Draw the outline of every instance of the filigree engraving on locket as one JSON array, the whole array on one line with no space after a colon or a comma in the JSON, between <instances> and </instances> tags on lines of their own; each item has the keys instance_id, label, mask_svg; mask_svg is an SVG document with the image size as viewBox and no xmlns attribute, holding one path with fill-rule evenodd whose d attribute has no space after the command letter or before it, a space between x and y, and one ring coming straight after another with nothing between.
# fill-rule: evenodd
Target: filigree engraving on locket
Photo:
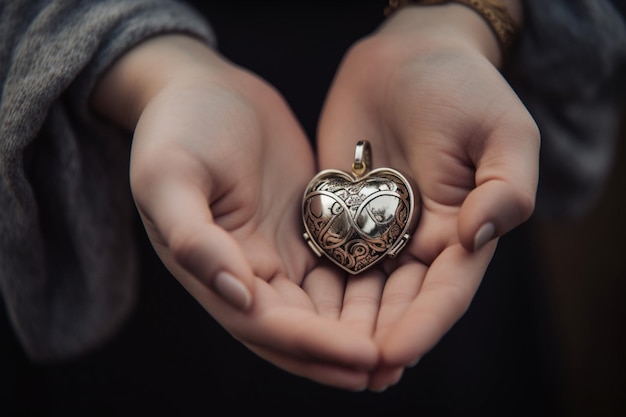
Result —
<instances>
[{"instance_id":1,"label":"filigree engraving on locket","mask_svg":"<svg viewBox=\"0 0 626 417\"><path fill-rule=\"evenodd\" d=\"M371 162L371 153L368 141L361 141L357 143L352 173L332 169L321 171L311 180L304 193L302 204L302 216L305 230L304 237L308 244L318 257L324 255L339 267L351 274L357 274L370 268L388 256L393 258L405 247L417 220L416 198L410 181L399 171L389 168L379 168L368 172Z\"/></svg>"}]
</instances>

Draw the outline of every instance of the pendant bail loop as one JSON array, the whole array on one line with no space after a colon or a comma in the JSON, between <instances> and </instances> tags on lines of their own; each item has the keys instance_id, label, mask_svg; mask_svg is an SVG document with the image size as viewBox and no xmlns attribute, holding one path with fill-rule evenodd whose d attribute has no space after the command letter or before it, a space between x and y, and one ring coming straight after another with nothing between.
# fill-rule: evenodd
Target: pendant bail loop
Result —
<instances>
[{"instance_id":1,"label":"pendant bail loop","mask_svg":"<svg viewBox=\"0 0 626 417\"><path fill-rule=\"evenodd\" d=\"M352 165L352 173L358 178L364 175L372 165L371 148L368 140L358 141L356 146L355 151L354 161Z\"/></svg>"}]
</instances>

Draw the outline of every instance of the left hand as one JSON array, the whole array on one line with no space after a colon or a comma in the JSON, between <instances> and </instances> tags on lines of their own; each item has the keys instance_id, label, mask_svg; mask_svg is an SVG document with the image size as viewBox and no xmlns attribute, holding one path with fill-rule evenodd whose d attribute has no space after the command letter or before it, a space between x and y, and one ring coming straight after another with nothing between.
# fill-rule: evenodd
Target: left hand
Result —
<instances>
[{"instance_id":1,"label":"left hand","mask_svg":"<svg viewBox=\"0 0 626 417\"><path fill-rule=\"evenodd\" d=\"M526 220L533 211L538 174L539 133L532 118L497 69L497 46L488 29L476 14L463 6L448 6L412 8L398 12L375 34L357 44L347 55L339 70L326 102L319 125L318 149L321 168L344 167L353 160L355 142L366 139L371 143L374 167L387 166L403 171L414 179L421 197L421 218L411 243L398 258L365 275L370 283L368 295L361 294L363 305L378 312L370 327L381 352L381 363L371 376L369 389L380 390L398 381L404 369L427 353L464 313L469 306L496 248L497 238ZM362 276L348 278L346 293L354 286L363 286Z\"/></svg>"}]
</instances>

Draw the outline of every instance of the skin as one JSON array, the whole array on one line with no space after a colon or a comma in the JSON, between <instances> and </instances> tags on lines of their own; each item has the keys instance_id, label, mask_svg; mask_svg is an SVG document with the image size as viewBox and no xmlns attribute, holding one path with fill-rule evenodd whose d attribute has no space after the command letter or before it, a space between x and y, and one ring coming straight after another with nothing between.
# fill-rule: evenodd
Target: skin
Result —
<instances>
[{"instance_id":1,"label":"skin","mask_svg":"<svg viewBox=\"0 0 626 417\"><path fill-rule=\"evenodd\" d=\"M316 153L280 94L263 80L194 39L177 35L159 36L136 47L114 64L94 90L92 105L99 114L134 132L129 176L135 202L155 251L173 275L224 328L252 351L285 370L321 383L349 390L382 390L400 380L403 371L430 350L468 308L497 245L497 238L527 219L533 210L538 168L539 134L533 120L498 71L501 58L495 38L481 18L465 6L406 7L394 14L383 26L350 49L341 64L321 114ZM370 140L375 167L390 166L410 174L417 184L422 202L420 222L411 242L400 257L357 277L349 277L316 258L302 240L299 207L303 189L318 169L343 167L353 157L356 140ZM519 1L509 2L513 16L520 19ZM494 225L489 234L475 237L485 224Z\"/></svg>"}]
</instances>

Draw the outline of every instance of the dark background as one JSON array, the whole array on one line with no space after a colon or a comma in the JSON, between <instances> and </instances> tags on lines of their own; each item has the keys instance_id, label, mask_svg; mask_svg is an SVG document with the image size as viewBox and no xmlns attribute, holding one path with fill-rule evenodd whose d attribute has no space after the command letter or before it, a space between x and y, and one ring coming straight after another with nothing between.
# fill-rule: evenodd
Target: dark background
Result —
<instances>
[{"instance_id":1,"label":"dark background","mask_svg":"<svg viewBox=\"0 0 626 417\"><path fill-rule=\"evenodd\" d=\"M469 311L435 349L405 375L401 383L383 393L350 393L322 386L285 373L255 356L232 338L182 289L157 260L138 222L137 231L142 247L143 266L140 298L136 311L117 337L99 349L73 361L51 364L34 364L24 356L5 316L0 321L1 374L4 398L0 403L0 415L69 415L249 415L255 412L273 415L333 415L344 412L362 416L518 416L613 416L626 414L623 401L626 341L624 336L626 279L624 242L626 202L625 148L621 139L613 174L597 206L580 220L545 223L534 219L503 238L483 283ZM206 6L199 3L217 33L220 50L233 61L250 68L279 88L292 106L310 137L314 138L318 114L332 77L348 46L382 22L384 1L319 3L315 2L235 2Z\"/></svg>"}]
</instances>

